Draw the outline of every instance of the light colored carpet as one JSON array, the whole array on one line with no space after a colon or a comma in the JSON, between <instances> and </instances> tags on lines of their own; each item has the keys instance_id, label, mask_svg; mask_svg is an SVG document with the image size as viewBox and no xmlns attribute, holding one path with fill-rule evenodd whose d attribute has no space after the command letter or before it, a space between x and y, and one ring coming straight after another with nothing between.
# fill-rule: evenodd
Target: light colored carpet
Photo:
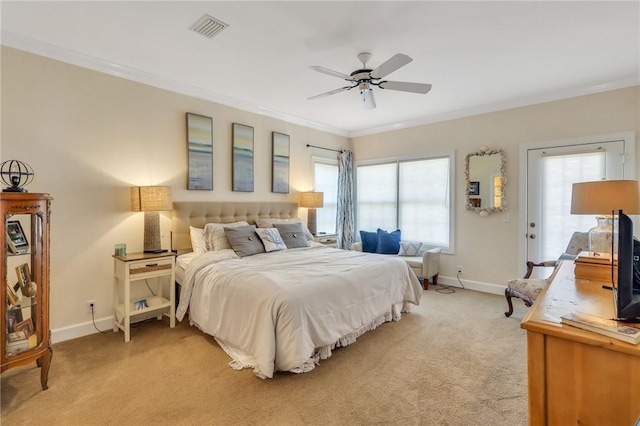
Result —
<instances>
[{"instance_id":1,"label":"light colored carpet","mask_svg":"<svg viewBox=\"0 0 640 426\"><path fill-rule=\"evenodd\" d=\"M514 314L510 319L502 315L506 307L505 297L458 289L455 294L441 294L431 289L425 293L420 306L397 322L387 323L361 337L354 345L338 349L311 372L303 374L277 373L273 380L260 380L250 370L234 371L227 364L230 360L213 339L183 321L174 329L169 329L166 321L147 323L133 330L131 343L124 343L122 333L96 334L55 345L47 392L40 389L39 370L35 365L7 370L1 377L1 420L3 425L87 425L91 424L162 425L316 425L527 425L526 333L518 326L527 309L516 300Z\"/></svg>"}]
</instances>

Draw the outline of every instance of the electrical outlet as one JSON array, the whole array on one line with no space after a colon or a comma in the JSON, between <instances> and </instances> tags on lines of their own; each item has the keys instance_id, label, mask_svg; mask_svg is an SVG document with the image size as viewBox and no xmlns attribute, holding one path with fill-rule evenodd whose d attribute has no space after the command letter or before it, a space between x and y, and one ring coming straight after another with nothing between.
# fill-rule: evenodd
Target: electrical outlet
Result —
<instances>
[{"instance_id":1,"label":"electrical outlet","mask_svg":"<svg viewBox=\"0 0 640 426\"><path fill-rule=\"evenodd\" d=\"M457 267L457 273L460 274L462 273L462 267L463 266L459 265Z\"/></svg>"},{"instance_id":2,"label":"electrical outlet","mask_svg":"<svg viewBox=\"0 0 640 426\"><path fill-rule=\"evenodd\" d=\"M95 310L95 300L89 300L91 301L87 301L87 310L89 314L93 313Z\"/></svg>"}]
</instances>

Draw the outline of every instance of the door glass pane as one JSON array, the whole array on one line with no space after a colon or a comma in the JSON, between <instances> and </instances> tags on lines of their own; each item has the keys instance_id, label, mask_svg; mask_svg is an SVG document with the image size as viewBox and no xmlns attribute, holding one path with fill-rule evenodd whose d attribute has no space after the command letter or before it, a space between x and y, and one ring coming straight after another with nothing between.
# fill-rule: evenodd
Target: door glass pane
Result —
<instances>
[{"instance_id":1,"label":"door glass pane","mask_svg":"<svg viewBox=\"0 0 640 426\"><path fill-rule=\"evenodd\" d=\"M543 227L541 230L544 243L541 248L542 259L548 260L557 259L564 250L574 231L587 231L596 225L595 216L587 215L576 215L570 213L571 208L572 184L578 182L602 180L605 176L605 166L606 154L602 152L545 156L541 157L541 203L544 207L541 211Z\"/></svg>"}]
</instances>

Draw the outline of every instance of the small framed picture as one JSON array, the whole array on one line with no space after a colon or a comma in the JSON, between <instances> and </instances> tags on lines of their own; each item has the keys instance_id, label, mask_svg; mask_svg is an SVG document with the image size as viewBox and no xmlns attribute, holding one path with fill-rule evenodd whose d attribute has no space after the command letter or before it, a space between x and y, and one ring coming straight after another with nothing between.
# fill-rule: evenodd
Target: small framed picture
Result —
<instances>
[{"instance_id":1,"label":"small framed picture","mask_svg":"<svg viewBox=\"0 0 640 426\"><path fill-rule=\"evenodd\" d=\"M474 196L479 196L480 194L480 182L478 181L471 181L469 184L469 195Z\"/></svg>"},{"instance_id":2,"label":"small framed picture","mask_svg":"<svg viewBox=\"0 0 640 426\"><path fill-rule=\"evenodd\" d=\"M17 294L13 286L8 280L6 283L7 304L11 307L17 306L19 303L19 299Z\"/></svg>"},{"instance_id":3,"label":"small framed picture","mask_svg":"<svg viewBox=\"0 0 640 426\"><path fill-rule=\"evenodd\" d=\"M20 288L24 288L30 281L31 283L31 277L29 267L29 265L25 263L16 267L16 272L20 286Z\"/></svg>"},{"instance_id":4,"label":"small framed picture","mask_svg":"<svg viewBox=\"0 0 640 426\"><path fill-rule=\"evenodd\" d=\"M10 333L14 332L14 325L23 321L22 313L22 309L12 309L7 311L7 332Z\"/></svg>"},{"instance_id":5,"label":"small framed picture","mask_svg":"<svg viewBox=\"0 0 640 426\"><path fill-rule=\"evenodd\" d=\"M21 254L27 251L29 246L28 241L21 225L19 221L8 221L6 230L7 236L7 245L11 253L16 254Z\"/></svg>"},{"instance_id":6,"label":"small framed picture","mask_svg":"<svg viewBox=\"0 0 640 426\"><path fill-rule=\"evenodd\" d=\"M28 337L34 334L34 327L31 318L27 318L27 319L17 323L14 326L14 330L15 332L19 332L21 331L25 333L26 337Z\"/></svg>"}]
</instances>

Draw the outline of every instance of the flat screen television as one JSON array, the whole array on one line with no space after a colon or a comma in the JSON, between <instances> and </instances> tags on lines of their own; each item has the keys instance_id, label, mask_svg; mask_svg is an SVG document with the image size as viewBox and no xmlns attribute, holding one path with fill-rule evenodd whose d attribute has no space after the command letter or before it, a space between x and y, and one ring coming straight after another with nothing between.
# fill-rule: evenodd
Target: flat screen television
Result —
<instances>
[{"instance_id":1,"label":"flat screen television","mask_svg":"<svg viewBox=\"0 0 640 426\"><path fill-rule=\"evenodd\" d=\"M618 211L618 232L617 265L618 269L617 282L614 279L613 293L617 320L625 322L640 322L640 294L633 294L634 280L634 246L633 223L629 217L620 210Z\"/></svg>"}]
</instances>

